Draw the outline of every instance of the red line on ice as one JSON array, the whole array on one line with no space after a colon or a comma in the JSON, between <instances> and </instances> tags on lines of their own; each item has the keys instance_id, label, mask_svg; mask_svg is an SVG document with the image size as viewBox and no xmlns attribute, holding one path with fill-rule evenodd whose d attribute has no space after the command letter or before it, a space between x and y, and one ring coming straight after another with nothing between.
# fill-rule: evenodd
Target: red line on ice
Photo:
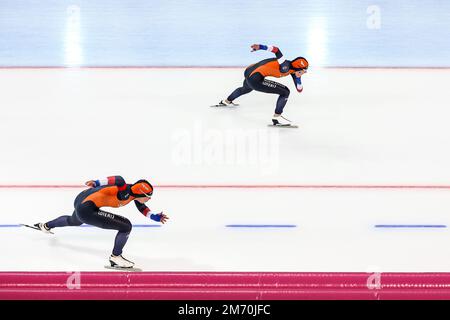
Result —
<instances>
[{"instance_id":1,"label":"red line on ice","mask_svg":"<svg viewBox=\"0 0 450 320\"><path fill-rule=\"evenodd\" d=\"M450 189L450 185L369 185L371 184L363 185L355 185L351 184L347 185L319 184L258 184L252 185L248 184L163 184L154 186L158 188L189 189L231 189L235 188L242 189L267 189L271 188L284 189ZM0 185L0 189L44 189L67 188L87 188L86 186L73 184L5 184Z\"/></svg>"}]
</instances>

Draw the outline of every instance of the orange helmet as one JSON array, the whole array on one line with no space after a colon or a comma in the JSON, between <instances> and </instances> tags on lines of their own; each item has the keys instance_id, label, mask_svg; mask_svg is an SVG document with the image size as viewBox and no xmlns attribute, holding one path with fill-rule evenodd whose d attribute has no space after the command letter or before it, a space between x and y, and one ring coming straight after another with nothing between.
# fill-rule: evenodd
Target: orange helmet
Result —
<instances>
[{"instance_id":1,"label":"orange helmet","mask_svg":"<svg viewBox=\"0 0 450 320\"><path fill-rule=\"evenodd\" d=\"M301 57L297 57L291 62L291 66L296 70L306 69L309 67L309 63L308 62L305 58Z\"/></svg>"},{"instance_id":2,"label":"orange helmet","mask_svg":"<svg viewBox=\"0 0 450 320\"><path fill-rule=\"evenodd\" d=\"M131 194L135 197L139 198L140 197L151 197L153 192L153 188L151 184L148 181L144 180L139 180L131 186Z\"/></svg>"}]
</instances>

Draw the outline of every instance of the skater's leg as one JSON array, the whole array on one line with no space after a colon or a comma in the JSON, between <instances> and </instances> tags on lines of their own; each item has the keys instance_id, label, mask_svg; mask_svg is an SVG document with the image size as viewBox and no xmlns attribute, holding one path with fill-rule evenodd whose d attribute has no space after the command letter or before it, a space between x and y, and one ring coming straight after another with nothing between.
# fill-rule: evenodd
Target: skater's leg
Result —
<instances>
[{"instance_id":1,"label":"skater's leg","mask_svg":"<svg viewBox=\"0 0 450 320\"><path fill-rule=\"evenodd\" d=\"M243 85L243 86L236 89L228 96L226 100L229 102L231 102L238 98L239 97L252 91L253 89L247 84L247 80L244 80Z\"/></svg>"},{"instance_id":2,"label":"skater's leg","mask_svg":"<svg viewBox=\"0 0 450 320\"><path fill-rule=\"evenodd\" d=\"M276 89L276 94L279 94L279 98L277 100L275 112L276 115L281 115L290 95L290 89L285 86L276 82L268 80L264 80L263 85Z\"/></svg>"},{"instance_id":3,"label":"skater's leg","mask_svg":"<svg viewBox=\"0 0 450 320\"><path fill-rule=\"evenodd\" d=\"M122 254L123 247L124 247L127 241L132 228L131 222L127 219L125 217L100 210L94 205L90 201L81 205L77 209L77 214L80 219L85 223L91 225L104 229L108 229L117 230L118 232L116 236L113 251L113 255L117 256Z\"/></svg>"},{"instance_id":4,"label":"skater's leg","mask_svg":"<svg viewBox=\"0 0 450 320\"><path fill-rule=\"evenodd\" d=\"M99 217L103 217L103 222L101 222L101 218L99 220L100 224L99 226L104 229L109 229L118 230L118 233L116 235L113 249L112 253L114 256L118 256L122 254L123 249L127 241L129 236L132 229L132 225L130 221L126 218L119 215L112 214L101 210L97 213Z\"/></svg>"},{"instance_id":5,"label":"skater's leg","mask_svg":"<svg viewBox=\"0 0 450 320\"><path fill-rule=\"evenodd\" d=\"M290 94L290 90L285 86L277 82L268 80L263 78L258 72L248 79L248 83L251 87L253 89L257 91L272 94L278 94L279 96L278 100L276 105L275 114L281 114L286 104Z\"/></svg>"},{"instance_id":6,"label":"skater's leg","mask_svg":"<svg viewBox=\"0 0 450 320\"><path fill-rule=\"evenodd\" d=\"M256 73L248 78L248 83L251 88L257 91L272 94L278 94L279 96L277 100L274 117L273 115L272 119L273 125L292 125L292 123L287 119L281 116L281 115L290 95L290 90L285 86L277 82L272 81L265 79L260 73Z\"/></svg>"},{"instance_id":7,"label":"skater's leg","mask_svg":"<svg viewBox=\"0 0 450 320\"><path fill-rule=\"evenodd\" d=\"M79 217L77 216L76 209L71 216L61 216L55 219L43 224L43 227L47 230L58 227L75 226L79 226L83 223ZM83 191L75 198L74 204L75 208L79 205L80 205L86 196L95 191L93 190L95 189L88 189Z\"/></svg>"},{"instance_id":8,"label":"skater's leg","mask_svg":"<svg viewBox=\"0 0 450 320\"><path fill-rule=\"evenodd\" d=\"M115 239L114 247L112 253L114 256L118 256L122 254L123 250L124 247L128 239L130 232L121 232L119 231L116 236ZM130 229L131 231L131 226Z\"/></svg>"},{"instance_id":9,"label":"skater's leg","mask_svg":"<svg viewBox=\"0 0 450 320\"><path fill-rule=\"evenodd\" d=\"M72 216L61 216L44 224L44 226L48 229L50 229L58 227L75 226L79 226L83 223L77 216L75 210Z\"/></svg>"},{"instance_id":10,"label":"skater's leg","mask_svg":"<svg viewBox=\"0 0 450 320\"><path fill-rule=\"evenodd\" d=\"M291 121L285 118L281 115L288 100L290 94L290 90L285 86L279 83L272 81L266 80L261 74L257 73L248 78L249 84L254 90L267 93L274 94L278 94L279 96L276 104L275 113L272 118L272 122L274 125L289 126L293 125Z\"/></svg>"}]
</instances>

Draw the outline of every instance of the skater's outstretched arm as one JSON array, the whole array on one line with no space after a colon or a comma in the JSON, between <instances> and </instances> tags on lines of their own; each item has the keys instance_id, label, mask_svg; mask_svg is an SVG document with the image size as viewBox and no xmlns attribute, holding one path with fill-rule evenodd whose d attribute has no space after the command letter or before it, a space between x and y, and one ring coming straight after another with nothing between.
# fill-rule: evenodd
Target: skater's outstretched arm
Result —
<instances>
[{"instance_id":1,"label":"skater's outstretched arm","mask_svg":"<svg viewBox=\"0 0 450 320\"><path fill-rule=\"evenodd\" d=\"M280 66L280 72L284 73L289 71L290 61L286 60L283 56L282 52L281 51L278 47L274 46L268 46L260 44L254 44L250 47L252 48L252 52L259 50L264 50L269 51L273 53L275 53L277 59Z\"/></svg>"},{"instance_id":2,"label":"skater's outstretched arm","mask_svg":"<svg viewBox=\"0 0 450 320\"><path fill-rule=\"evenodd\" d=\"M295 85L298 92L302 92L303 90L303 86L301 80L301 76L307 72L306 70L300 70L293 73L291 75L292 77Z\"/></svg>"},{"instance_id":3,"label":"skater's outstretched arm","mask_svg":"<svg viewBox=\"0 0 450 320\"><path fill-rule=\"evenodd\" d=\"M105 179L99 180L91 180L85 183L87 186L92 187L107 186L105 185L114 186L118 186L120 191L126 189L126 183L124 179L120 176L110 176Z\"/></svg>"},{"instance_id":4,"label":"skater's outstretched arm","mask_svg":"<svg viewBox=\"0 0 450 320\"><path fill-rule=\"evenodd\" d=\"M134 201L136 206L141 213L145 216L157 222L161 222L163 224L165 223L167 219L169 219L166 215L161 212L159 213L152 213L150 209L144 204L137 201Z\"/></svg>"},{"instance_id":5,"label":"skater's outstretched arm","mask_svg":"<svg viewBox=\"0 0 450 320\"><path fill-rule=\"evenodd\" d=\"M296 88L298 92L302 92L303 90L303 86L301 81L301 77L299 77L294 73L290 75L292 76L292 77Z\"/></svg>"},{"instance_id":6,"label":"skater's outstretched arm","mask_svg":"<svg viewBox=\"0 0 450 320\"><path fill-rule=\"evenodd\" d=\"M268 46L260 44L254 44L250 47L252 48L252 52L259 50L263 50L270 51L270 52L275 53L277 59L281 59L283 56L283 55L278 47L274 46Z\"/></svg>"}]
</instances>

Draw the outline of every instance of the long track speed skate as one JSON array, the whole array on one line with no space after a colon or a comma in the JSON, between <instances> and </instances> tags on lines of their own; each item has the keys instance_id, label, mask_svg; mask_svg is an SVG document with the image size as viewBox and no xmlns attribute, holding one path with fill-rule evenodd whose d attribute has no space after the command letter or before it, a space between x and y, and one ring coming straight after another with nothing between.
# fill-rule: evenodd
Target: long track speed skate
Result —
<instances>
[{"instance_id":1,"label":"long track speed skate","mask_svg":"<svg viewBox=\"0 0 450 320\"><path fill-rule=\"evenodd\" d=\"M38 223L34 225L20 224L23 226L40 231L45 232L43 233L55 234L49 229L45 228L43 223Z\"/></svg>"}]
</instances>

